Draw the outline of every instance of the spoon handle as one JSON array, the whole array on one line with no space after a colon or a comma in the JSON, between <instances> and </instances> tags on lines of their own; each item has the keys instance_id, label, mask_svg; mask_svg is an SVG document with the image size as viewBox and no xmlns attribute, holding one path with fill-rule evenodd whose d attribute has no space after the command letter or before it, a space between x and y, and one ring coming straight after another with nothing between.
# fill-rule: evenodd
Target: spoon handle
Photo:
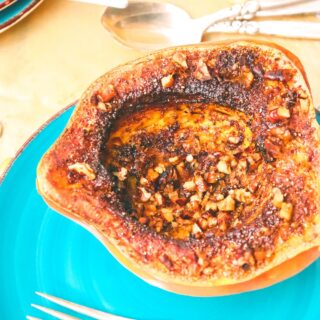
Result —
<instances>
[{"instance_id":1,"label":"spoon handle","mask_svg":"<svg viewBox=\"0 0 320 320\"><path fill-rule=\"evenodd\" d=\"M320 39L320 23L316 22L290 21L272 20L270 21L232 21L220 22L214 25L208 29L208 32L238 33L251 34L260 34L281 36L291 38Z\"/></svg>"},{"instance_id":2,"label":"spoon handle","mask_svg":"<svg viewBox=\"0 0 320 320\"><path fill-rule=\"evenodd\" d=\"M218 11L212 14L207 15L197 19L192 20L198 27L204 31L208 29L212 25L217 22L229 19L250 20L261 12L265 10L271 12L274 10L281 10L281 8L286 8L297 5L315 1L316 0L274 0L270 1L266 0L259 1L253 0L249 0L241 4L237 4L227 8Z\"/></svg>"},{"instance_id":3,"label":"spoon handle","mask_svg":"<svg viewBox=\"0 0 320 320\"><path fill-rule=\"evenodd\" d=\"M269 10L262 10L257 12L256 16L259 17L283 16L295 15L304 14L314 14L320 12L320 0L313 0L301 3L286 7L276 8Z\"/></svg>"}]
</instances>

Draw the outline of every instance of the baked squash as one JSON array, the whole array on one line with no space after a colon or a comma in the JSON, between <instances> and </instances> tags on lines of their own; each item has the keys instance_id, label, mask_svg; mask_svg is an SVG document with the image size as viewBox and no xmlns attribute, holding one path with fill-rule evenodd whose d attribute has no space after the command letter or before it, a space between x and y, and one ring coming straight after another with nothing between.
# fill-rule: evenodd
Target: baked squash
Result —
<instances>
[{"instance_id":1,"label":"baked squash","mask_svg":"<svg viewBox=\"0 0 320 320\"><path fill-rule=\"evenodd\" d=\"M320 234L320 189L319 132L309 87L302 65L292 53L274 44L262 42L238 41L226 43L193 45L162 50L111 70L92 84L82 96L64 132L43 157L38 167L37 184L39 192L50 206L93 232L124 265L150 283L180 293L194 295L222 295L261 288L289 277L304 268L319 256Z\"/></svg>"}]
</instances>

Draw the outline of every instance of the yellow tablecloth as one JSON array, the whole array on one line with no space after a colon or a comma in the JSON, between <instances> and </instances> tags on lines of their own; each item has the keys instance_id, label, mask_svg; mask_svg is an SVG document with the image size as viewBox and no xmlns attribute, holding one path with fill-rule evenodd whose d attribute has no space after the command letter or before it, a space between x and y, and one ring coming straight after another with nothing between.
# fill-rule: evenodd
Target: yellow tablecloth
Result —
<instances>
[{"instance_id":1,"label":"yellow tablecloth","mask_svg":"<svg viewBox=\"0 0 320 320\"><path fill-rule=\"evenodd\" d=\"M55 113L78 98L82 92L92 81L112 67L144 54L135 50L127 48L115 42L102 26L100 20L104 8L100 6L73 2L68 0L45 0L41 6L29 16L12 28L0 35L0 122L3 126L3 132L0 138L0 169L5 160L13 156L26 139L45 121ZM256 37L277 42L295 53L302 61L306 69L314 95L315 104L320 105L320 98L318 94L320 83L320 60L318 56L320 49L320 41L290 40L268 37ZM199 0L186 1L182 0L171 0L189 11L195 17L211 12L229 4L225 1ZM240 35L228 36L224 35L213 35L212 40L230 38L244 38Z\"/></svg>"}]
</instances>

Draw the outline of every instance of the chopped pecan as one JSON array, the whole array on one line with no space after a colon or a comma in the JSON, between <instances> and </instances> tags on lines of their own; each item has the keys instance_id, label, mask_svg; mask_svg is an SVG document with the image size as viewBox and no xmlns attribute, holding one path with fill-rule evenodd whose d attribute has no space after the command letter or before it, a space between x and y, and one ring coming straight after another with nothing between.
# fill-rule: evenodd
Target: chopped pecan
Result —
<instances>
[{"instance_id":1,"label":"chopped pecan","mask_svg":"<svg viewBox=\"0 0 320 320\"><path fill-rule=\"evenodd\" d=\"M193 74L195 78L201 81L206 81L211 79L211 76L208 69L206 63L202 60L204 59L200 59L198 62L195 72Z\"/></svg>"},{"instance_id":2,"label":"chopped pecan","mask_svg":"<svg viewBox=\"0 0 320 320\"><path fill-rule=\"evenodd\" d=\"M220 173L213 172L209 172L204 175L206 181L211 184L216 182L218 180L219 174Z\"/></svg>"},{"instance_id":3,"label":"chopped pecan","mask_svg":"<svg viewBox=\"0 0 320 320\"><path fill-rule=\"evenodd\" d=\"M187 181L183 184L183 188L189 191L194 191L196 189L196 185L194 181L190 180L191 181Z\"/></svg>"},{"instance_id":4,"label":"chopped pecan","mask_svg":"<svg viewBox=\"0 0 320 320\"><path fill-rule=\"evenodd\" d=\"M208 211L217 211L218 209L217 203L212 201L208 201L206 205L205 206L205 210Z\"/></svg>"},{"instance_id":5,"label":"chopped pecan","mask_svg":"<svg viewBox=\"0 0 320 320\"><path fill-rule=\"evenodd\" d=\"M108 109L110 110L112 106L111 105L110 103L105 103L101 101L99 102L98 103L97 108L102 111L107 111Z\"/></svg>"},{"instance_id":6,"label":"chopped pecan","mask_svg":"<svg viewBox=\"0 0 320 320\"><path fill-rule=\"evenodd\" d=\"M172 209L170 208L162 208L161 211L161 213L165 220L169 222L172 222L174 218L173 216Z\"/></svg>"},{"instance_id":7,"label":"chopped pecan","mask_svg":"<svg viewBox=\"0 0 320 320\"><path fill-rule=\"evenodd\" d=\"M281 191L278 187L276 187L272 189L273 197L273 201L272 201L274 206L278 208L281 208L282 204L284 201L284 197Z\"/></svg>"},{"instance_id":8,"label":"chopped pecan","mask_svg":"<svg viewBox=\"0 0 320 320\"><path fill-rule=\"evenodd\" d=\"M215 193L214 197L216 201L220 201L224 199L225 198L223 194L218 194L220 193L216 194Z\"/></svg>"},{"instance_id":9,"label":"chopped pecan","mask_svg":"<svg viewBox=\"0 0 320 320\"><path fill-rule=\"evenodd\" d=\"M188 162L192 162L194 159L192 155L193 154L188 154L186 157L186 161Z\"/></svg>"},{"instance_id":10,"label":"chopped pecan","mask_svg":"<svg viewBox=\"0 0 320 320\"><path fill-rule=\"evenodd\" d=\"M289 109L288 109L284 107L280 107L278 108L273 110L267 113L266 120L273 123L280 121L285 120L290 118L290 113Z\"/></svg>"},{"instance_id":11,"label":"chopped pecan","mask_svg":"<svg viewBox=\"0 0 320 320\"><path fill-rule=\"evenodd\" d=\"M157 164L159 165L154 168L154 169L157 173L162 174L166 169L164 165L160 163L161 164Z\"/></svg>"},{"instance_id":12,"label":"chopped pecan","mask_svg":"<svg viewBox=\"0 0 320 320\"><path fill-rule=\"evenodd\" d=\"M171 157L167 160L172 164L175 164L179 162L179 157L177 156L173 157Z\"/></svg>"},{"instance_id":13,"label":"chopped pecan","mask_svg":"<svg viewBox=\"0 0 320 320\"><path fill-rule=\"evenodd\" d=\"M141 194L140 199L142 202L146 202L150 199L152 194L145 189L144 187L140 187L139 190L140 188Z\"/></svg>"},{"instance_id":14,"label":"chopped pecan","mask_svg":"<svg viewBox=\"0 0 320 320\"><path fill-rule=\"evenodd\" d=\"M240 142L241 138L237 136L231 136L228 138L228 142L234 144L238 144Z\"/></svg>"},{"instance_id":15,"label":"chopped pecan","mask_svg":"<svg viewBox=\"0 0 320 320\"><path fill-rule=\"evenodd\" d=\"M168 194L168 198L173 202L177 202L175 201L178 200L179 197L178 192L176 189L175 191L173 191Z\"/></svg>"},{"instance_id":16,"label":"chopped pecan","mask_svg":"<svg viewBox=\"0 0 320 320\"><path fill-rule=\"evenodd\" d=\"M68 166L69 170L73 170L79 173L85 175L89 180L93 180L97 177L96 176L93 170L90 166L89 164L85 163L76 163Z\"/></svg>"},{"instance_id":17,"label":"chopped pecan","mask_svg":"<svg viewBox=\"0 0 320 320\"><path fill-rule=\"evenodd\" d=\"M158 192L157 191L154 195L156 201L159 206L161 206L163 203L163 199L162 195Z\"/></svg>"},{"instance_id":18,"label":"chopped pecan","mask_svg":"<svg viewBox=\"0 0 320 320\"><path fill-rule=\"evenodd\" d=\"M117 172L113 172L113 175L117 177L120 181L122 181L126 180L128 171L125 167L121 167L120 169L121 170Z\"/></svg>"},{"instance_id":19,"label":"chopped pecan","mask_svg":"<svg viewBox=\"0 0 320 320\"><path fill-rule=\"evenodd\" d=\"M220 160L217 165L217 167L218 171L222 173L229 174L231 173L231 169L229 164L224 160Z\"/></svg>"},{"instance_id":20,"label":"chopped pecan","mask_svg":"<svg viewBox=\"0 0 320 320\"><path fill-rule=\"evenodd\" d=\"M283 127L275 127L271 129L270 130L270 134L274 136L279 138L285 142L287 142L291 140L292 138L291 134L289 130Z\"/></svg>"},{"instance_id":21,"label":"chopped pecan","mask_svg":"<svg viewBox=\"0 0 320 320\"><path fill-rule=\"evenodd\" d=\"M235 201L231 195L229 195L224 199L222 200L217 203L218 209L221 211L234 211L235 207Z\"/></svg>"},{"instance_id":22,"label":"chopped pecan","mask_svg":"<svg viewBox=\"0 0 320 320\"><path fill-rule=\"evenodd\" d=\"M167 76L166 76L161 79L161 83L163 88L167 88L171 87L174 83L174 78L172 74L171 74Z\"/></svg>"},{"instance_id":23,"label":"chopped pecan","mask_svg":"<svg viewBox=\"0 0 320 320\"><path fill-rule=\"evenodd\" d=\"M100 90L98 94L101 98L103 103L104 102L108 102L113 98L115 97L116 93L114 86L111 84L110 84L102 91Z\"/></svg>"},{"instance_id":24,"label":"chopped pecan","mask_svg":"<svg viewBox=\"0 0 320 320\"><path fill-rule=\"evenodd\" d=\"M184 69L187 69L188 67L186 57L187 56L183 53L178 52L176 53L172 56L172 60Z\"/></svg>"},{"instance_id":25,"label":"chopped pecan","mask_svg":"<svg viewBox=\"0 0 320 320\"><path fill-rule=\"evenodd\" d=\"M244 189L244 188L240 189L236 189L235 192L235 199L240 202L247 204L251 203L252 201L252 194Z\"/></svg>"},{"instance_id":26,"label":"chopped pecan","mask_svg":"<svg viewBox=\"0 0 320 320\"><path fill-rule=\"evenodd\" d=\"M196 223L194 223L192 227L192 232L193 234L202 233L202 231L198 224Z\"/></svg>"},{"instance_id":27,"label":"chopped pecan","mask_svg":"<svg viewBox=\"0 0 320 320\"><path fill-rule=\"evenodd\" d=\"M202 230L203 231L205 231L206 230L208 226L208 222L207 219L201 218L200 218L197 223L198 223L198 224Z\"/></svg>"},{"instance_id":28,"label":"chopped pecan","mask_svg":"<svg viewBox=\"0 0 320 320\"><path fill-rule=\"evenodd\" d=\"M279 214L280 217L288 221L291 220L293 209L293 207L291 203L282 202L281 207Z\"/></svg>"},{"instance_id":29,"label":"chopped pecan","mask_svg":"<svg viewBox=\"0 0 320 320\"><path fill-rule=\"evenodd\" d=\"M148 185L149 183L149 182L146 178L142 177L140 179L140 185Z\"/></svg>"},{"instance_id":30,"label":"chopped pecan","mask_svg":"<svg viewBox=\"0 0 320 320\"><path fill-rule=\"evenodd\" d=\"M159 173L153 169L151 168L149 168L147 172L147 179L151 181L155 181L159 176Z\"/></svg>"},{"instance_id":31,"label":"chopped pecan","mask_svg":"<svg viewBox=\"0 0 320 320\"><path fill-rule=\"evenodd\" d=\"M201 177L203 176L199 176L195 178L195 182L197 191L202 193L206 191L207 190L207 186L203 178Z\"/></svg>"}]
</instances>

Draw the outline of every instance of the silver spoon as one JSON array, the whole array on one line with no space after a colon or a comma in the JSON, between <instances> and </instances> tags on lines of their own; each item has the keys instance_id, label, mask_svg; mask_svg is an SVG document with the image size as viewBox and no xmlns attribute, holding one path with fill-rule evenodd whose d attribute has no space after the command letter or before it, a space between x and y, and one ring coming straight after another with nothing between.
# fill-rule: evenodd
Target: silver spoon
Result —
<instances>
[{"instance_id":1,"label":"silver spoon","mask_svg":"<svg viewBox=\"0 0 320 320\"><path fill-rule=\"evenodd\" d=\"M142 50L153 50L175 45L189 44L201 42L203 33L214 23L227 19L250 19L257 15L261 12L292 5L315 0L276 0L270 1L266 0L264 1L248 1L243 4L238 4L228 8L220 10L212 14L196 19L192 19L186 11L177 6L168 3L148 2L140 1L134 2L130 2L125 9L107 8L102 17L102 23L114 38L126 46Z\"/></svg>"}]
</instances>

